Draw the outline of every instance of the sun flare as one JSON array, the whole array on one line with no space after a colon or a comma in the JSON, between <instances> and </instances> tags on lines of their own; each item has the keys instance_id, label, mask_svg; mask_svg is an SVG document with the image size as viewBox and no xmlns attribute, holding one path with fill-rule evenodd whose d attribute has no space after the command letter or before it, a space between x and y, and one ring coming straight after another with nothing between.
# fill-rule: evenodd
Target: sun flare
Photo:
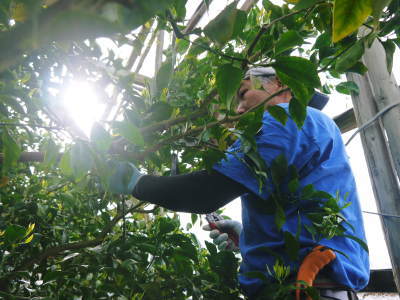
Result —
<instances>
[{"instance_id":1,"label":"sun flare","mask_svg":"<svg viewBox=\"0 0 400 300\"><path fill-rule=\"evenodd\" d=\"M91 128L94 122L98 121L103 113L105 108L105 105L99 102L99 98L94 89L88 82L72 82L67 88L63 94L63 102L69 115L70 115L79 127L84 131L87 136L89 136Z\"/></svg>"}]
</instances>

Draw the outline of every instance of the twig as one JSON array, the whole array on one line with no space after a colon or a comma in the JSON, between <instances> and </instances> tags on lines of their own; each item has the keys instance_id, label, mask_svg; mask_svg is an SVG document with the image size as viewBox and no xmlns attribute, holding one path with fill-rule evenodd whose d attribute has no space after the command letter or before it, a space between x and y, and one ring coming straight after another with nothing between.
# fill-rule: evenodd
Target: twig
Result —
<instances>
[{"instance_id":1,"label":"twig","mask_svg":"<svg viewBox=\"0 0 400 300\"><path fill-rule=\"evenodd\" d=\"M287 18L300 13L309 9L310 8L306 8L299 10L280 17L273 20L270 23L263 25L250 45L246 54L246 57L249 58L254 50L254 49L262 35L273 25Z\"/></svg>"}]
</instances>

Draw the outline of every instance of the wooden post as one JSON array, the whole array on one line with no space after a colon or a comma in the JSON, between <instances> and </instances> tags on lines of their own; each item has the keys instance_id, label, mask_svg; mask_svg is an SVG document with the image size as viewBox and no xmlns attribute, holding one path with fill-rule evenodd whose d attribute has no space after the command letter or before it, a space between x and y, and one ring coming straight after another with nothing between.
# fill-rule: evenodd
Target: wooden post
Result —
<instances>
[{"instance_id":1,"label":"wooden post","mask_svg":"<svg viewBox=\"0 0 400 300\"><path fill-rule=\"evenodd\" d=\"M390 153L387 146L385 135L381 127L379 121L375 123L361 132L360 133L363 146L374 193L379 213L394 215L400 215L400 190L395 172L392 167ZM376 115L378 111L370 82L370 70L364 77L354 73L347 73L347 79L356 82L360 90L360 95L352 95L353 104L358 127L362 126L366 122ZM400 292L400 224L398 219L387 217L381 217L386 242L391 260L394 278L398 291Z\"/></svg>"},{"instance_id":2,"label":"wooden post","mask_svg":"<svg viewBox=\"0 0 400 300\"><path fill-rule=\"evenodd\" d=\"M371 86L374 100L379 111L390 105L400 102L400 90L393 75L388 73L386 62L386 54L384 48L378 40L375 41L370 48L366 49L363 60L368 69L368 77L370 85ZM400 104L383 115L382 120L387 137L389 147L394 166L398 176L400 177Z\"/></svg>"}]
</instances>

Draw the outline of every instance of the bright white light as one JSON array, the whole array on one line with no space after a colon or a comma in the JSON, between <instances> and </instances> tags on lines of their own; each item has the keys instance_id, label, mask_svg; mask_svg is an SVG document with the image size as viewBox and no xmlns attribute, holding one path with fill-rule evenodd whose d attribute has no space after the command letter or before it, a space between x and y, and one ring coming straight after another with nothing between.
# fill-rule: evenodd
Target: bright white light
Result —
<instances>
[{"instance_id":1,"label":"bright white light","mask_svg":"<svg viewBox=\"0 0 400 300\"><path fill-rule=\"evenodd\" d=\"M65 106L69 115L75 122L85 133L88 137L90 135L90 131L92 126L94 122L99 120L105 108L105 105L100 103L96 94L93 88L89 83L85 82L72 82L68 87L63 94L62 99Z\"/></svg>"}]
</instances>

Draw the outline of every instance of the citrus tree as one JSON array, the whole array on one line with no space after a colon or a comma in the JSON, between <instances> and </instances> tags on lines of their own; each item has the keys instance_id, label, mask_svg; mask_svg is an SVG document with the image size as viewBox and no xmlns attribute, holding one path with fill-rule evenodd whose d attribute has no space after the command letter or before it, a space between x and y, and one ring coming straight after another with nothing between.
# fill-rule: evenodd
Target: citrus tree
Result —
<instances>
[{"instance_id":1,"label":"citrus tree","mask_svg":"<svg viewBox=\"0 0 400 300\"><path fill-rule=\"evenodd\" d=\"M146 299L242 299L236 278L239 259L229 252L219 251L211 244L206 242L207 249L202 248L194 235L183 231L178 216L130 197L111 194L110 178L116 161L133 162L146 173L164 175L208 168L224 157L226 148L236 139L241 139L252 170L261 183L271 174L275 185L283 184L283 177L290 176L290 190L294 192L300 189L296 172L279 156L270 168L258 157L253 137L260 126L264 102L241 116L234 114L235 94L245 71L252 66L271 66L295 96L290 103L290 116L277 106L268 110L282 124L291 116L300 129L306 117L306 106L316 88L328 94L334 88L343 93L358 92L353 82L343 82L334 87L329 81L321 82L320 78L338 78L345 72L366 73L366 68L360 60L366 48L377 38L386 49L387 69L391 70L395 47L400 45L400 1L344 0L302 0L276 4L267 0L246 2L246 9L240 9L238 1L230 1L222 11L203 28L188 26L186 10L191 1L181 0L104 0L42 0L3 0L0 4L0 127L1 166L0 193L0 296L18 299L52 298L71 299L85 298ZM66 86L73 80L90 82L106 108L101 119L93 124L90 134L85 134L64 109L61 96ZM319 198L321 210L311 217L315 226L308 229L318 238L330 238L342 233L341 207L334 197L308 186L301 191L302 198ZM173 40L163 52L165 58L154 79L139 75L150 46L160 30L169 33ZM285 204L275 200L273 209L265 212L275 214L278 227L282 228L285 218L282 212ZM296 237L285 234L289 254L295 260L299 246ZM271 296L280 300L290 287L283 287L282 278L277 278L276 293ZM133 50L128 58L118 57L117 48L126 46ZM275 276L284 274L285 266L277 266ZM362 25L368 32L360 37L356 32ZM107 50L104 41L106 37L114 46ZM192 224L200 218L192 214ZM248 274L263 279L263 274Z\"/></svg>"}]
</instances>

